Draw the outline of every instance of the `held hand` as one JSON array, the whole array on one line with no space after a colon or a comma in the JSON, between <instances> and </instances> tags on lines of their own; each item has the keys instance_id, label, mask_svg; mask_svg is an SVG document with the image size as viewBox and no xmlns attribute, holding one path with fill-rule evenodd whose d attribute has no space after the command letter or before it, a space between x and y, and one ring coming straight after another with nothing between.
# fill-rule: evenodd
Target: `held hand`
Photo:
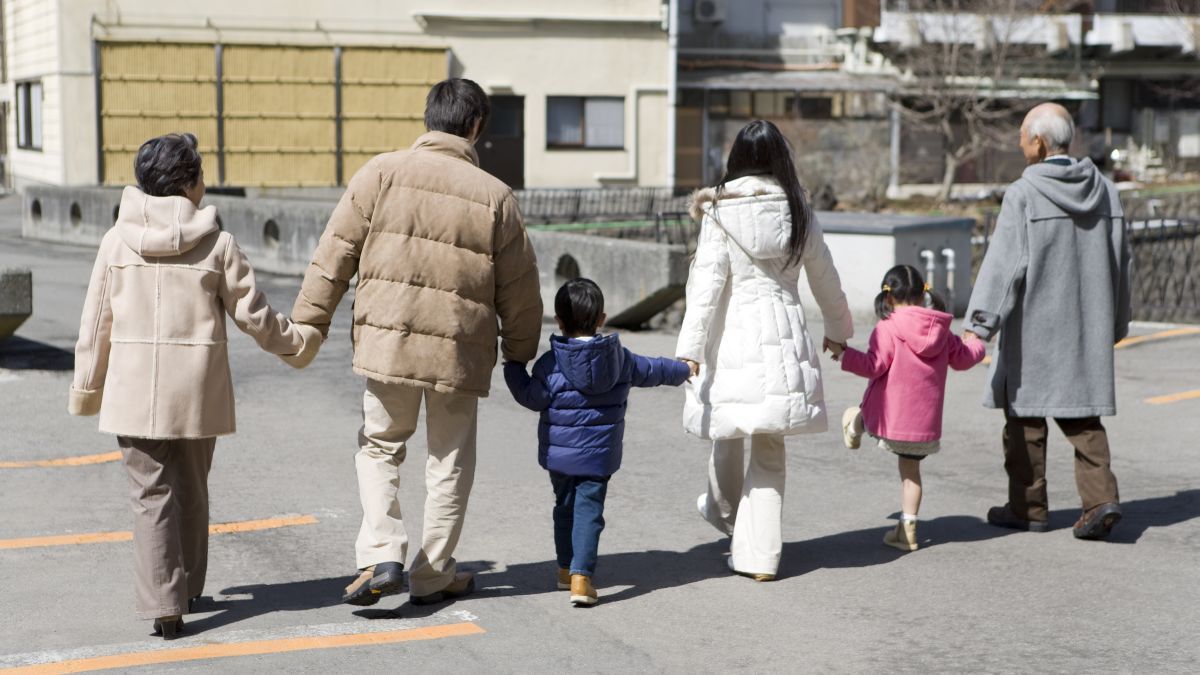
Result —
<instances>
[{"instance_id":1,"label":"held hand","mask_svg":"<svg viewBox=\"0 0 1200 675\"><path fill-rule=\"evenodd\" d=\"M678 359L689 367L690 375L689 379L698 375L700 366L697 362L684 358Z\"/></svg>"},{"instance_id":2,"label":"held hand","mask_svg":"<svg viewBox=\"0 0 1200 675\"><path fill-rule=\"evenodd\" d=\"M827 337L825 337L823 343L823 350L831 353L831 357L834 362L839 361L847 346L845 343L841 343L834 341Z\"/></svg>"}]
</instances>

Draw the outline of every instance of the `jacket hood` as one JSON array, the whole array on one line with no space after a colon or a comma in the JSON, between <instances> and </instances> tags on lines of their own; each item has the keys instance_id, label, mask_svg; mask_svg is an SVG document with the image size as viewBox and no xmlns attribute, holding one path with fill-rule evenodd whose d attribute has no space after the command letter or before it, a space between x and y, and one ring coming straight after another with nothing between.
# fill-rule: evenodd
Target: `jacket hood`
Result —
<instances>
[{"instance_id":1,"label":"jacket hood","mask_svg":"<svg viewBox=\"0 0 1200 675\"><path fill-rule=\"evenodd\" d=\"M1068 164L1043 161L1025 168L1022 176L1031 187L1067 214L1091 213L1109 207L1109 197L1106 182L1101 173L1088 157Z\"/></svg>"},{"instance_id":2,"label":"jacket hood","mask_svg":"<svg viewBox=\"0 0 1200 675\"><path fill-rule=\"evenodd\" d=\"M162 257L179 255L192 249L202 240L220 229L216 223L217 212L214 205L199 209L188 199L180 196L162 197L149 196L137 188L129 186L124 189L115 228L125 244L143 257Z\"/></svg>"},{"instance_id":3,"label":"jacket hood","mask_svg":"<svg viewBox=\"0 0 1200 675\"><path fill-rule=\"evenodd\" d=\"M944 349L951 334L950 327L952 318L950 314L927 308L909 306L897 308L887 320L894 323L899 338L917 355L926 358L936 355Z\"/></svg>"},{"instance_id":4,"label":"jacket hood","mask_svg":"<svg viewBox=\"0 0 1200 675\"><path fill-rule=\"evenodd\" d=\"M479 166L479 159L474 146L469 140L453 134L439 131L431 131L419 136L411 147L412 150L427 150L469 162L475 166Z\"/></svg>"},{"instance_id":5,"label":"jacket hood","mask_svg":"<svg viewBox=\"0 0 1200 675\"><path fill-rule=\"evenodd\" d=\"M587 341L575 340L556 335L551 336L551 348L560 372L571 385L586 395L595 395L610 391L618 382L624 363L624 351L616 334L599 335Z\"/></svg>"},{"instance_id":6,"label":"jacket hood","mask_svg":"<svg viewBox=\"0 0 1200 675\"><path fill-rule=\"evenodd\" d=\"M694 193L690 210L691 215L699 221L706 213L751 257L764 260L790 256L789 243L791 235L791 214L787 198L782 188L769 176L747 176L726 183L720 191L716 187L705 188Z\"/></svg>"}]
</instances>

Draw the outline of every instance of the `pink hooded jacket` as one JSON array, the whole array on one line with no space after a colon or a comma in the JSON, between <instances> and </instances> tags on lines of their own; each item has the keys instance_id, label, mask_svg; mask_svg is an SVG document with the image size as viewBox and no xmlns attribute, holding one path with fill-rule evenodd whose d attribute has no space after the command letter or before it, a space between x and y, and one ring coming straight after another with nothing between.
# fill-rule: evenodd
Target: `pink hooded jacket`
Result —
<instances>
[{"instance_id":1,"label":"pink hooded jacket","mask_svg":"<svg viewBox=\"0 0 1200 675\"><path fill-rule=\"evenodd\" d=\"M870 380L862 404L865 428L875 437L899 441L926 442L940 439L947 368L965 370L980 362L985 356L985 343L978 339L965 342L950 331L951 315L931 309L907 306L897 308L888 318L878 323L871 336L867 353L847 347L842 357L842 369Z\"/></svg>"}]
</instances>

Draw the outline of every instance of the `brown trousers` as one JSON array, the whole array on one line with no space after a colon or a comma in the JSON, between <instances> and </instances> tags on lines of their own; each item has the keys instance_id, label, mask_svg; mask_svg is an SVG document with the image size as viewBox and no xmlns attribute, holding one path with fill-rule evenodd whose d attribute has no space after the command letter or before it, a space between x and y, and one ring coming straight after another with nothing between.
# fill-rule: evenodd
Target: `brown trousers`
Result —
<instances>
[{"instance_id":1,"label":"brown trousers","mask_svg":"<svg viewBox=\"0 0 1200 675\"><path fill-rule=\"evenodd\" d=\"M207 565L209 526L208 474L211 467L216 438L156 440L118 437L130 484L130 500L134 516L134 543L137 617L147 619L187 613L188 599L200 595L204 585Z\"/></svg>"},{"instance_id":2,"label":"brown trousers","mask_svg":"<svg viewBox=\"0 0 1200 675\"><path fill-rule=\"evenodd\" d=\"M1005 468L1009 478L1009 505L1016 516L1036 521L1048 520L1048 504L1045 474L1046 449L1048 430L1047 419L1018 417L1007 415L1003 436L1005 455ZM1119 501L1117 481L1110 467L1110 450L1105 429L1098 417L1074 419L1054 419L1075 450L1075 474L1078 491L1085 511L1102 504Z\"/></svg>"}]
</instances>

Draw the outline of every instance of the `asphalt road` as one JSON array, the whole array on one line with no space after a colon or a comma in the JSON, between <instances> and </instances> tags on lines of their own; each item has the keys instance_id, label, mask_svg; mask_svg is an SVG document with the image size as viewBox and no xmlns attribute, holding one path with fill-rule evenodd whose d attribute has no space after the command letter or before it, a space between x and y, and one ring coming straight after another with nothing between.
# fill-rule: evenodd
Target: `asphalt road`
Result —
<instances>
[{"instance_id":1,"label":"asphalt road","mask_svg":"<svg viewBox=\"0 0 1200 675\"><path fill-rule=\"evenodd\" d=\"M0 200L0 267L25 266L35 271L35 315L0 354L0 668L112 655L105 664L122 668L166 658L152 669L309 672L385 668L412 673L595 671L996 671L1195 672L1200 646L1200 397L1155 404L1146 399L1200 389L1197 334L1149 340L1118 352L1119 416L1108 421L1126 517L1109 542L1076 542L1068 529L1078 514L1070 447L1052 431L1049 470L1053 531L1040 535L992 529L980 519L1006 496L1000 439L1002 416L979 406L985 369L951 375L942 453L924 463L926 493L920 528L921 550L904 556L879 543L899 506L895 460L874 448L847 452L834 433L789 439L784 558L778 582L758 583L727 573L724 540L694 512L695 498L704 488L707 447L681 431L682 390L636 390L631 397L624 467L611 482L597 578L601 605L575 610L554 586L550 480L536 464L536 417L510 400L497 370L491 397L481 403L479 467L458 558L479 574L479 593L449 605L415 608L401 594L365 611L337 604L354 566L353 545L360 515L353 465L363 381L350 372L349 302L344 302L329 341L311 368L295 373L239 334L230 337L240 433L219 441L211 479L213 523L282 519L212 538L207 591L185 639L163 645L133 613L131 544L121 541L30 546L29 538L129 530L124 469L113 461L77 466L19 465L116 451L115 439L97 433L94 420L65 414L72 349L93 251L20 240L14 199ZM402 478L402 504L415 536L422 502L423 432L417 432ZM864 382L826 367L827 399L835 416L861 396ZM621 339L640 354L670 355L673 335L629 332ZM299 280L259 275L275 307L290 309ZM162 649L197 648L186 662ZM1138 335L1159 335L1167 326L1137 326ZM871 325L862 323L855 343L863 345Z\"/></svg>"}]
</instances>

